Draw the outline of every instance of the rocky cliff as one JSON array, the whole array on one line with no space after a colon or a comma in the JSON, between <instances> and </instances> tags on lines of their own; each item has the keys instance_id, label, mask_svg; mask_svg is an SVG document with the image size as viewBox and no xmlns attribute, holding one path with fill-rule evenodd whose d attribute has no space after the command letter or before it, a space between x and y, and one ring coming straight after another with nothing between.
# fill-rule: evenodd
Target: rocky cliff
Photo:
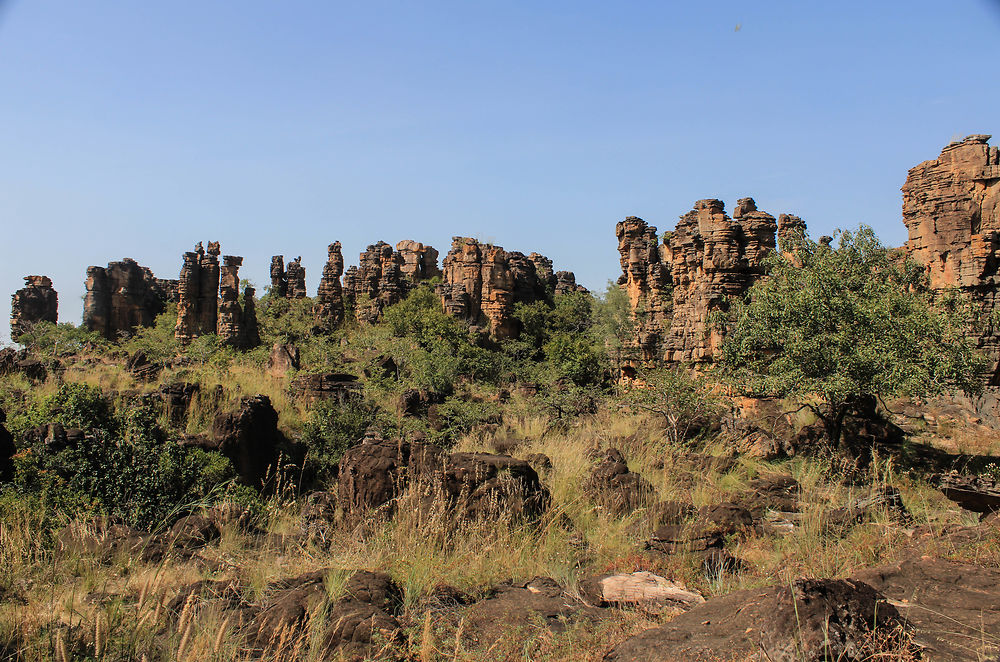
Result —
<instances>
[{"instance_id":1,"label":"rocky cliff","mask_svg":"<svg viewBox=\"0 0 1000 662\"><path fill-rule=\"evenodd\" d=\"M125 258L121 261L108 263L107 267L92 266L87 268L86 293L84 300L83 323L88 330L95 331L109 339L116 339L123 334L130 334L138 327L152 326L156 317L164 311L168 301L176 301L178 282L156 278L148 268L140 265L130 258Z\"/></svg>"},{"instance_id":2,"label":"rocky cliff","mask_svg":"<svg viewBox=\"0 0 1000 662\"><path fill-rule=\"evenodd\" d=\"M53 288L51 279L46 276L33 275L24 277L25 286L12 294L11 333L12 339L17 340L20 336L29 331L35 323L43 321L56 323L58 312L58 294Z\"/></svg>"},{"instance_id":3,"label":"rocky cliff","mask_svg":"<svg viewBox=\"0 0 1000 662\"><path fill-rule=\"evenodd\" d=\"M520 332L513 316L516 303L529 303L551 297L562 282L562 291L575 291L579 289L571 272L552 273L552 261L536 253L526 256L522 253L505 251L502 247L481 243L474 239L454 236L451 249L443 261L442 281L437 290L447 313L485 330L498 339L514 337Z\"/></svg>"},{"instance_id":4,"label":"rocky cliff","mask_svg":"<svg viewBox=\"0 0 1000 662\"><path fill-rule=\"evenodd\" d=\"M732 217L726 214L723 201L713 199L700 200L680 220L674 231L665 234L662 244L658 243L656 228L635 217L628 217L616 226L622 270L619 284L628 294L637 329L635 348L640 361L647 362L662 359L669 363L695 363L711 361L722 340L721 334L708 323L711 312L726 309L728 297L745 293L763 274L763 260L776 246L776 233L788 237L805 225L798 217L783 214L781 230L773 215L758 210L752 197L738 200Z\"/></svg>"},{"instance_id":5,"label":"rocky cliff","mask_svg":"<svg viewBox=\"0 0 1000 662\"><path fill-rule=\"evenodd\" d=\"M440 275L437 263L438 252L432 247L412 240L402 240L394 248L383 240L369 246L359 257L359 265L350 267L344 275L344 295L346 303L354 309L356 318L363 323L375 323L380 319L385 308L401 301L420 282Z\"/></svg>"},{"instance_id":6,"label":"rocky cliff","mask_svg":"<svg viewBox=\"0 0 1000 662\"><path fill-rule=\"evenodd\" d=\"M207 252L199 241L194 251L185 253L183 258L184 262L179 276L178 293L178 317L175 329L175 337L183 343L187 343L201 335L217 332L218 299L220 280L220 269L218 257L221 250L218 242L209 242Z\"/></svg>"},{"instance_id":7,"label":"rocky cliff","mask_svg":"<svg viewBox=\"0 0 1000 662\"><path fill-rule=\"evenodd\" d=\"M270 271L271 283L270 292L272 296L296 299L306 298L307 294L305 282L305 270L301 263L301 257L297 257L288 263L287 269L284 264L284 255L272 256Z\"/></svg>"},{"instance_id":8,"label":"rocky cliff","mask_svg":"<svg viewBox=\"0 0 1000 662\"><path fill-rule=\"evenodd\" d=\"M969 295L982 312L984 320L989 320L998 303L1000 251L1000 149L989 145L989 135L971 135L944 148L937 159L926 161L910 169L903 188L903 219L909 234L905 249L916 260L925 266L931 288L940 291L957 288ZM1000 330L988 323L978 336L979 343L992 358L995 366L1000 355ZM1000 372L994 370L991 384L1000 385Z\"/></svg>"},{"instance_id":9,"label":"rocky cliff","mask_svg":"<svg viewBox=\"0 0 1000 662\"><path fill-rule=\"evenodd\" d=\"M239 349L248 349L260 345L260 338L254 299L255 291L253 287L247 286L244 290L244 301L242 306L239 299L239 271L243 258L238 256L224 256L220 274L219 304L217 330L220 341Z\"/></svg>"}]
</instances>

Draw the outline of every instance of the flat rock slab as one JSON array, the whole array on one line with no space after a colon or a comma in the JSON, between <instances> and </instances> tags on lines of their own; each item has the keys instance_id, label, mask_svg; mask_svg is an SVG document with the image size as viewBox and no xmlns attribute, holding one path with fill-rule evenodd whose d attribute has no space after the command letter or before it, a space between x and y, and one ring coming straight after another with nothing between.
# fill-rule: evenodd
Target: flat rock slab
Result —
<instances>
[{"instance_id":1,"label":"flat rock slab","mask_svg":"<svg viewBox=\"0 0 1000 662\"><path fill-rule=\"evenodd\" d=\"M922 658L929 660L987 660L1000 653L1000 570L928 557L916 557L894 564L861 572L855 576L882 592L914 628L914 641L924 649Z\"/></svg>"}]
</instances>

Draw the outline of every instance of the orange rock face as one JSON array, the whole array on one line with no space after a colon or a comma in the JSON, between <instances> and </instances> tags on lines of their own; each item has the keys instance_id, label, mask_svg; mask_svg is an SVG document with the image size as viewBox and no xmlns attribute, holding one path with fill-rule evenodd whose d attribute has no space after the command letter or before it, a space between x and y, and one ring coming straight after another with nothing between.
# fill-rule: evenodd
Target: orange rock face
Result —
<instances>
[{"instance_id":1,"label":"orange rock face","mask_svg":"<svg viewBox=\"0 0 1000 662\"><path fill-rule=\"evenodd\" d=\"M1000 278L997 273L1000 256L1000 149L989 145L989 135L974 135L946 146L937 159L926 161L910 169L903 188L903 218L909 233L906 250L916 260L925 266L931 288L940 291L957 288L970 295L987 318L996 308ZM995 361L1000 351L1000 331L988 325L979 338L979 343ZM1000 384L1000 375L993 374L993 383Z\"/></svg>"},{"instance_id":2,"label":"orange rock face","mask_svg":"<svg viewBox=\"0 0 1000 662\"><path fill-rule=\"evenodd\" d=\"M384 308L402 301L419 282L439 275L437 264L438 253L433 247L411 240L403 240L397 244L396 251L384 240L368 246L365 252L359 255L359 266L351 266L344 275L344 298L348 305L354 308L357 320L367 323L375 323L380 319Z\"/></svg>"},{"instance_id":3,"label":"orange rock face","mask_svg":"<svg viewBox=\"0 0 1000 662\"><path fill-rule=\"evenodd\" d=\"M662 245L657 239L657 230L636 217L628 217L616 226L623 274L617 282L627 291L637 327L636 347L639 359L644 362L663 360L669 363L698 363L711 361L722 340L722 335L709 324L709 317L714 311L726 309L728 297L745 293L764 273L764 258L775 249L779 225L770 214L758 210L752 198L740 199L730 219L721 200L699 200L690 212L681 217L675 231L665 234ZM805 224L797 217L782 214L782 233L788 235Z\"/></svg>"},{"instance_id":4,"label":"orange rock face","mask_svg":"<svg viewBox=\"0 0 1000 662\"><path fill-rule=\"evenodd\" d=\"M547 288L550 280L553 291L557 286L557 276L551 272L551 261L537 253L527 256L519 252L509 252L498 246L483 244L472 238L454 237L451 249L443 261L442 282L438 289L446 313L486 330L496 339L516 337L520 331L517 320L512 317L516 303L529 303L548 298L550 294ZM568 273L562 277L567 286L571 280L575 288L575 277ZM537 273L540 265L543 270L542 274Z\"/></svg>"}]
</instances>

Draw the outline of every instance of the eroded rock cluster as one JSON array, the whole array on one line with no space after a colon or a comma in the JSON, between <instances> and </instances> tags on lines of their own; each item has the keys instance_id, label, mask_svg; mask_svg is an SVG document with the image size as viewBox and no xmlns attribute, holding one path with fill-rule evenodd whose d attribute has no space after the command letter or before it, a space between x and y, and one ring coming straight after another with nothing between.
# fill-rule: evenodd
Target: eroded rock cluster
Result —
<instances>
[{"instance_id":1,"label":"eroded rock cluster","mask_svg":"<svg viewBox=\"0 0 1000 662\"><path fill-rule=\"evenodd\" d=\"M260 337L254 301L255 289L248 285L244 289L242 306L239 299L239 271L243 258L238 256L224 256L220 277L218 324L217 330L220 340L224 343L240 349L246 349L258 346L260 342Z\"/></svg>"},{"instance_id":2,"label":"eroded rock cluster","mask_svg":"<svg viewBox=\"0 0 1000 662\"><path fill-rule=\"evenodd\" d=\"M25 286L12 294L11 337L16 340L31 329L34 324L42 321L56 323L58 315L58 294L53 288L51 279L47 276L33 275L24 277Z\"/></svg>"},{"instance_id":3,"label":"eroded rock cluster","mask_svg":"<svg viewBox=\"0 0 1000 662\"><path fill-rule=\"evenodd\" d=\"M926 161L910 169L903 188L903 219L909 234L905 249L916 260L925 266L931 288L941 292L954 287L969 295L981 310L983 319L989 321L998 304L1000 253L1000 149L989 145L989 135L971 135L944 148L937 159ZM978 339L991 357L995 367L1000 356L1000 330L988 322ZM994 369L991 384L1000 386L1000 372Z\"/></svg>"},{"instance_id":4,"label":"eroded rock cluster","mask_svg":"<svg viewBox=\"0 0 1000 662\"><path fill-rule=\"evenodd\" d=\"M307 296L305 281L305 270L301 263L301 256L289 262L286 269L284 262L284 255L272 256L270 271L271 281L271 295L282 298L301 299Z\"/></svg>"},{"instance_id":5,"label":"eroded rock cluster","mask_svg":"<svg viewBox=\"0 0 1000 662\"><path fill-rule=\"evenodd\" d=\"M635 345L641 361L664 360L669 363L695 363L711 361L722 340L721 332L708 324L711 313L725 308L729 297L745 293L764 273L763 260L777 246L776 235L789 238L797 231L804 229L804 222L796 216L782 214L778 223L772 215L757 209L753 198L742 198L738 202L731 218L726 212L724 202L714 199L699 200L680 220L674 231L666 234L660 244L656 230L637 217L628 217L616 226L622 274L618 284L626 290L635 318L637 330Z\"/></svg>"},{"instance_id":6,"label":"eroded rock cluster","mask_svg":"<svg viewBox=\"0 0 1000 662\"><path fill-rule=\"evenodd\" d=\"M516 303L529 303L548 298L558 287L560 277L551 270L551 260L537 254L526 256L522 253L505 251L502 247L482 243L472 238L454 237L451 249L443 261L442 282L437 290L447 313L485 330L498 339L514 337L519 333L517 321L512 317ZM570 283L576 292L575 276L567 272L560 272L564 290L569 291Z\"/></svg>"},{"instance_id":7,"label":"eroded rock cluster","mask_svg":"<svg viewBox=\"0 0 1000 662\"><path fill-rule=\"evenodd\" d=\"M220 267L218 257L221 251L219 242L209 242L207 252L199 241L194 251L185 253L179 278L178 293L178 317L175 329L175 337L184 344L199 336L216 332L218 315L218 294L220 282Z\"/></svg>"},{"instance_id":8,"label":"eroded rock cluster","mask_svg":"<svg viewBox=\"0 0 1000 662\"><path fill-rule=\"evenodd\" d=\"M318 323L327 330L332 330L339 326L344 320L345 311L344 296L341 278L344 271L344 264L340 241L328 245L328 260L324 267L323 274L318 288L314 312Z\"/></svg>"},{"instance_id":9,"label":"eroded rock cluster","mask_svg":"<svg viewBox=\"0 0 1000 662\"><path fill-rule=\"evenodd\" d=\"M86 293L84 300L83 323L88 330L97 332L109 339L117 339L120 335L132 333L136 328L152 326L156 317L164 311L168 302L177 300L179 281L157 279L149 268L140 265L129 257L120 261L108 263L107 267L93 266L87 268Z\"/></svg>"}]
</instances>

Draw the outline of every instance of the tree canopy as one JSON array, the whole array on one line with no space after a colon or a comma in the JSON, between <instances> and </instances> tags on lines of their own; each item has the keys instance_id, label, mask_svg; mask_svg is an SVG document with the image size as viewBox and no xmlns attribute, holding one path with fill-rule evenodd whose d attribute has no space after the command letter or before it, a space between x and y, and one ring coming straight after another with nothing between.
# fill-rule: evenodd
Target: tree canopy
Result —
<instances>
[{"instance_id":1,"label":"tree canopy","mask_svg":"<svg viewBox=\"0 0 1000 662\"><path fill-rule=\"evenodd\" d=\"M809 405L822 420L833 443L839 443L844 416L865 399L932 395L954 387L974 393L980 386L985 363L969 335L969 308L956 293L935 299L927 289L922 267L901 254L883 247L870 227L862 226L855 232L841 232L836 242L816 242L799 235L767 260L768 276L754 285L743 299L735 300L720 321L727 331L719 363L725 374L740 391L752 396L794 398Z\"/></svg>"}]
</instances>

